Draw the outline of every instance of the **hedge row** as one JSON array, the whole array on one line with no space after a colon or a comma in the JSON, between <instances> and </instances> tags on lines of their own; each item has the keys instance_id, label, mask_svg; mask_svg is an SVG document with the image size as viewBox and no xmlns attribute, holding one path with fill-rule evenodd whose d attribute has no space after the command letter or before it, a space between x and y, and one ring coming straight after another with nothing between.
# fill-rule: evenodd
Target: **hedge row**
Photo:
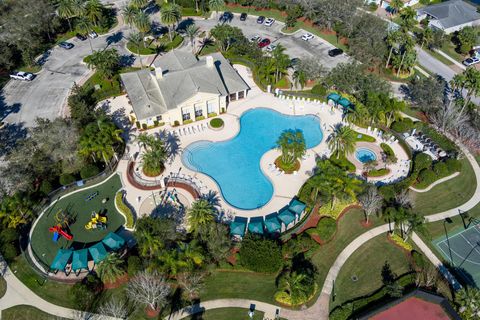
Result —
<instances>
[{"instance_id":1,"label":"hedge row","mask_svg":"<svg viewBox=\"0 0 480 320\"><path fill-rule=\"evenodd\" d=\"M135 219L134 215L132 211L123 201L123 193L121 190L116 193L115 198L115 202L118 209L125 217L126 219L126 227L130 229L134 228Z\"/></svg>"}]
</instances>

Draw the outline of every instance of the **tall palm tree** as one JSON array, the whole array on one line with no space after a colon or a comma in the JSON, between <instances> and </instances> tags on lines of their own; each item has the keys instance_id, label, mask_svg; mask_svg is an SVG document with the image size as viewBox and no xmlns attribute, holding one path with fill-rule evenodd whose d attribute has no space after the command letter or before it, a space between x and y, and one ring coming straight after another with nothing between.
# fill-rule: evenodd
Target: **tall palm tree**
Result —
<instances>
[{"instance_id":1,"label":"tall palm tree","mask_svg":"<svg viewBox=\"0 0 480 320\"><path fill-rule=\"evenodd\" d=\"M71 19L75 17L76 16L72 0L60 0L58 3L57 12L58 16L63 19L66 19L69 25L70 32L72 30L71 21Z\"/></svg>"},{"instance_id":2,"label":"tall palm tree","mask_svg":"<svg viewBox=\"0 0 480 320\"><path fill-rule=\"evenodd\" d=\"M89 19L85 18L87 17L80 16L77 21L77 27L80 33L84 35L86 35L91 31L93 26ZM94 52L92 44L91 39L88 35L87 37L91 50L92 54Z\"/></svg>"},{"instance_id":3,"label":"tall palm tree","mask_svg":"<svg viewBox=\"0 0 480 320\"><path fill-rule=\"evenodd\" d=\"M286 293L290 298L292 304L297 304L301 303L306 302L309 297L313 294L314 288L314 283L313 279L309 279L307 275L302 273L298 273L294 271L287 274L281 278L279 285L279 289Z\"/></svg>"},{"instance_id":4,"label":"tall palm tree","mask_svg":"<svg viewBox=\"0 0 480 320\"><path fill-rule=\"evenodd\" d=\"M285 74L288 67L290 63L290 59L289 56L284 53L286 49L285 47L280 44L275 47L275 48L272 53L272 57L274 62L275 68L275 82L278 82L283 74Z\"/></svg>"},{"instance_id":5,"label":"tall palm tree","mask_svg":"<svg viewBox=\"0 0 480 320\"><path fill-rule=\"evenodd\" d=\"M130 5L130 6L125 7L122 11L122 15L125 23L129 26L131 27L135 25L135 20L137 15L139 11L136 7Z\"/></svg>"},{"instance_id":6,"label":"tall palm tree","mask_svg":"<svg viewBox=\"0 0 480 320\"><path fill-rule=\"evenodd\" d=\"M210 10L214 10L216 13L216 18L218 18L218 12L224 8L225 6L225 1L223 0L209 0L208 3Z\"/></svg>"},{"instance_id":7,"label":"tall palm tree","mask_svg":"<svg viewBox=\"0 0 480 320\"><path fill-rule=\"evenodd\" d=\"M386 63L385 68L387 68L390 62L392 54L394 49L398 49L398 44L401 34L399 31L395 30L388 33L387 36L386 40L387 44L390 48L388 57Z\"/></svg>"},{"instance_id":8,"label":"tall palm tree","mask_svg":"<svg viewBox=\"0 0 480 320\"><path fill-rule=\"evenodd\" d=\"M85 12L84 14L96 27L98 23L102 18L103 14L103 6L100 0L87 0L85 3Z\"/></svg>"},{"instance_id":9,"label":"tall palm tree","mask_svg":"<svg viewBox=\"0 0 480 320\"><path fill-rule=\"evenodd\" d=\"M86 13L85 6L85 1L83 0L72 0L72 8L74 13L76 17L81 17L85 16L85 11Z\"/></svg>"},{"instance_id":10,"label":"tall palm tree","mask_svg":"<svg viewBox=\"0 0 480 320\"><path fill-rule=\"evenodd\" d=\"M304 155L306 151L306 144L304 136L301 130L284 130L281 134L276 143L278 149L281 150L281 157L283 164L287 165L291 165L295 163L298 159Z\"/></svg>"},{"instance_id":11,"label":"tall palm tree","mask_svg":"<svg viewBox=\"0 0 480 320\"><path fill-rule=\"evenodd\" d=\"M124 261L121 259L117 253L109 253L105 259L100 262L96 269L97 274L103 283L111 283L113 282L125 273L124 265Z\"/></svg>"},{"instance_id":12,"label":"tall palm tree","mask_svg":"<svg viewBox=\"0 0 480 320\"><path fill-rule=\"evenodd\" d=\"M140 63L142 69L143 69L143 65L142 58L140 54L140 46L143 46L143 41L142 37L140 33L133 33L129 35L128 40L135 48L136 50L137 57Z\"/></svg>"},{"instance_id":13,"label":"tall palm tree","mask_svg":"<svg viewBox=\"0 0 480 320\"><path fill-rule=\"evenodd\" d=\"M165 4L161 9L160 15L161 21L163 24L167 25L169 34L170 41L172 41L173 40L172 33L173 30L175 25L181 20L181 10L179 6L174 4Z\"/></svg>"},{"instance_id":14,"label":"tall palm tree","mask_svg":"<svg viewBox=\"0 0 480 320\"><path fill-rule=\"evenodd\" d=\"M427 48L430 48L430 44L432 43L434 39L434 35L433 30L429 27L425 27L427 28L424 28L421 34L421 47L422 49L424 45L427 45Z\"/></svg>"},{"instance_id":15,"label":"tall palm tree","mask_svg":"<svg viewBox=\"0 0 480 320\"><path fill-rule=\"evenodd\" d=\"M354 152L356 143L356 135L355 131L348 126L338 126L330 136L328 141L328 145L334 157L339 158L343 157Z\"/></svg>"},{"instance_id":16,"label":"tall palm tree","mask_svg":"<svg viewBox=\"0 0 480 320\"><path fill-rule=\"evenodd\" d=\"M399 12L404 6L404 2L401 0L392 0L389 5L392 10L392 14L395 14Z\"/></svg>"},{"instance_id":17,"label":"tall palm tree","mask_svg":"<svg viewBox=\"0 0 480 320\"><path fill-rule=\"evenodd\" d=\"M149 0L130 0L130 5L138 9L142 9L143 8L148 4Z\"/></svg>"},{"instance_id":18,"label":"tall palm tree","mask_svg":"<svg viewBox=\"0 0 480 320\"><path fill-rule=\"evenodd\" d=\"M413 53L414 55L415 53L415 60L416 58L416 52L414 49L414 45L415 45L412 39L408 34L404 33L403 42L401 50L402 54L401 58L400 63L397 69L397 77L398 77L403 66L405 61L406 56L411 57Z\"/></svg>"},{"instance_id":19,"label":"tall palm tree","mask_svg":"<svg viewBox=\"0 0 480 320\"><path fill-rule=\"evenodd\" d=\"M107 165L109 164L109 160L115 155L114 147L123 141L121 137L122 130L118 129L113 123L103 120L98 120L97 123L90 123L85 129L79 141L80 148L79 151L80 154L87 157L91 155L95 162L97 158L102 158Z\"/></svg>"},{"instance_id":20,"label":"tall palm tree","mask_svg":"<svg viewBox=\"0 0 480 320\"><path fill-rule=\"evenodd\" d=\"M146 231L141 232L136 232L135 237L138 243L138 248L141 256L152 258L160 253L161 249L163 249L164 245L163 241L159 237L153 236L150 232Z\"/></svg>"},{"instance_id":21,"label":"tall palm tree","mask_svg":"<svg viewBox=\"0 0 480 320\"><path fill-rule=\"evenodd\" d=\"M189 25L188 25L185 31L186 34L190 41L190 44L192 48L192 52L195 52L195 38L198 36L200 28L194 25L196 24L191 24Z\"/></svg>"},{"instance_id":22,"label":"tall palm tree","mask_svg":"<svg viewBox=\"0 0 480 320\"><path fill-rule=\"evenodd\" d=\"M196 200L192 205L192 207L188 210L187 215L187 219L190 233L191 232L197 235L202 232L203 232L210 222L214 221L214 209L212 205L208 201L204 199Z\"/></svg>"},{"instance_id":23,"label":"tall palm tree","mask_svg":"<svg viewBox=\"0 0 480 320\"><path fill-rule=\"evenodd\" d=\"M293 77L295 88L297 88L300 86L301 89L303 90L308 80L305 71L302 69L298 69L293 73Z\"/></svg>"},{"instance_id":24,"label":"tall palm tree","mask_svg":"<svg viewBox=\"0 0 480 320\"><path fill-rule=\"evenodd\" d=\"M143 42L145 48L145 43L144 39L146 34L151 30L151 22L149 17L146 13L142 11L138 11L135 17L134 22L135 27L137 28L142 36Z\"/></svg>"}]
</instances>

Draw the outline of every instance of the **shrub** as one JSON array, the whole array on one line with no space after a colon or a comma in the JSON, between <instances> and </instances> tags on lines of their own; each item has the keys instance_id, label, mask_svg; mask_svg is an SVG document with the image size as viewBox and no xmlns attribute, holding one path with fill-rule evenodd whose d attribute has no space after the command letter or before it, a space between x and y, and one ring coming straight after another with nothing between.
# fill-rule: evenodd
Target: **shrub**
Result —
<instances>
[{"instance_id":1,"label":"shrub","mask_svg":"<svg viewBox=\"0 0 480 320\"><path fill-rule=\"evenodd\" d=\"M316 84L311 90L311 93L317 95L324 97L327 95L327 88L320 84Z\"/></svg>"},{"instance_id":2,"label":"shrub","mask_svg":"<svg viewBox=\"0 0 480 320\"><path fill-rule=\"evenodd\" d=\"M208 118L212 118L217 116L217 113L213 112L208 114Z\"/></svg>"},{"instance_id":3,"label":"shrub","mask_svg":"<svg viewBox=\"0 0 480 320\"><path fill-rule=\"evenodd\" d=\"M397 234L392 234L394 235L390 235L391 240L395 242L396 244L405 249L409 251L412 251L413 249L412 245L409 243L404 241L402 237Z\"/></svg>"},{"instance_id":4,"label":"shrub","mask_svg":"<svg viewBox=\"0 0 480 320\"><path fill-rule=\"evenodd\" d=\"M437 180L437 176L433 170L429 169L424 169L419 173L418 178L418 179L422 186L426 186L425 187L431 184Z\"/></svg>"},{"instance_id":5,"label":"shrub","mask_svg":"<svg viewBox=\"0 0 480 320\"><path fill-rule=\"evenodd\" d=\"M414 170L417 172L419 172L424 169L430 168L432 164L432 158L428 155L424 153L420 153L416 155L414 159Z\"/></svg>"},{"instance_id":6,"label":"shrub","mask_svg":"<svg viewBox=\"0 0 480 320\"><path fill-rule=\"evenodd\" d=\"M439 162L435 164L434 163L433 170L438 177L444 177L448 175L449 174L449 170L447 165L443 162Z\"/></svg>"},{"instance_id":7,"label":"shrub","mask_svg":"<svg viewBox=\"0 0 480 320\"><path fill-rule=\"evenodd\" d=\"M100 172L99 171L98 167L92 164L87 165L81 169L80 174L81 178L83 179L87 179L96 175Z\"/></svg>"},{"instance_id":8,"label":"shrub","mask_svg":"<svg viewBox=\"0 0 480 320\"><path fill-rule=\"evenodd\" d=\"M220 128L224 125L224 121L220 118L215 118L210 120L210 126L213 128Z\"/></svg>"},{"instance_id":9,"label":"shrub","mask_svg":"<svg viewBox=\"0 0 480 320\"><path fill-rule=\"evenodd\" d=\"M378 5L374 2L371 2L368 6L369 11L374 12L378 9Z\"/></svg>"},{"instance_id":10,"label":"shrub","mask_svg":"<svg viewBox=\"0 0 480 320\"><path fill-rule=\"evenodd\" d=\"M344 170L346 170L350 172L355 172L356 170L356 166L345 157L337 158L332 157L330 160L332 163Z\"/></svg>"},{"instance_id":11,"label":"shrub","mask_svg":"<svg viewBox=\"0 0 480 320\"><path fill-rule=\"evenodd\" d=\"M397 132L400 133L406 132L412 130L414 127L414 122L409 118L403 118L405 119L395 121L391 126L392 129Z\"/></svg>"},{"instance_id":12,"label":"shrub","mask_svg":"<svg viewBox=\"0 0 480 320\"><path fill-rule=\"evenodd\" d=\"M366 174L370 177L380 177L386 175L390 172L390 169L386 168L382 168L378 169L375 169L371 170Z\"/></svg>"},{"instance_id":13,"label":"shrub","mask_svg":"<svg viewBox=\"0 0 480 320\"><path fill-rule=\"evenodd\" d=\"M42 193L46 195L48 195L53 189L51 183L47 180L43 180L41 184L39 190Z\"/></svg>"},{"instance_id":14,"label":"shrub","mask_svg":"<svg viewBox=\"0 0 480 320\"><path fill-rule=\"evenodd\" d=\"M206 118L203 116L199 116L194 119L197 121L203 120Z\"/></svg>"},{"instance_id":15,"label":"shrub","mask_svg":"<svg viewBox=\"0 0 480 320\"><path fill-rule=\"evenodd\" d=\"M146 123L142 123L141 125L143 130L147 130L148 127Z\"/></svg>"},{"instance_id":16,"label":"shrub","mask_svg":"<svg viewBox=\"0 0 480 320\"><path fill-rule=\"evenodd\" d=\"M177 120L175 120L174 123L173 127L174 125L175 127L180 125L179 121Z\"/></svg>"},{"instance_id":17,"label":"shrub","mask_svg":"<svg viewBox=\"0 0 480 320\"><path fill-rule=\"evenodd\" d=\"M282 245L282 256L292 258L298 254L303 253L313 248L318 246L317 242L316 242L306 233L302 233L296 236L292 236L287 242Z\"/></svg>"},{"instance_id":18,"label":"shrub","mask_svg":"<svg viewBox=\"0 0 480 320\"><path fill-rule=\"evenodd\" d=\"M135 124L138 130L139 129L141 128L141 125L139 121L136 121Z\"/></svg>"},{"instance_id":19,"label":"shrub","mask_svg":"<svg viewBox=\"0 0 480 320\"><path fill-rule=\"evenodd\" d=\"M64 186L68 185L76 181L75 177L71 174L65 173L59 177L59 183Z\"/></svg>"},{"instance_id":20,"label":"shrub","mask_svg":"<svg viewBox=\"0 0 480 320\"><path fill-rule=\"evenodd\" d=\"M126 227L130 229L134 227L134 222L135 220L134 215L131 209L124 203L123 198L123 193L124 192L120 191L116 193L115 198L115 203L119 211L125 216L126 222Z\"/></svg>"},{"instance_id":21,"label":"shrub","mask_svg":"<svg viewBox=\"0 0 480 320\"><path fill-rule=\"evenodd\" d=\"M449 173L460 172L462 168L462 164L459 160L452 158L450 158L446 160L445 163L448 169Z\"/></svg>"},{"instance_id":22,"label":"shrub","mask_svg":"<svg viewBox=\"0 0 480 320\"><path fill-rule=\"evenodd\" d=\"M356 137L356 141L372 142L370 143L372 143L376 141L376 139L374 137L367 135L356 132L355 131Z\"/></svg>"},{"instance_id":23,"label":"shrub","mask_svg":"<svg viewBox=\"0 0 480 320\"><path fill-rule=\"evenodd\" d=\"M193 120L191 119L187 119L189 120L184 120L183 123L184 125L188 124L193 123Z\"/></svg>"},{"instance_id":24,"label":"shrub","mask_svg":"<svg viewBox=\"0 0 480 320\"><path fill-rule=\"evenodd\" d=\"M383 151L387 157L395 156L395 154L393 150L389 145L385 143L381 143L380 146Z\"/></svg>"},{"instance_id":25,"label":"shrub","mask_svg":"<svg viewBox=\"0 0 480 320\"><path fill-rule=\"evenodd\" d=\"M137 256L130 256L127 261L127 270L129 277L132 277L142 270L142 268L143 268L141 259Z\"/></svg>"},{"instance_id":26,"label":"shrub","mask_svg":"<svg viewBox=\"0 0 480 320\"><path fill-rule=\"evenodd\" d=\"M270 273L277 272L281 267L283 263L282 259L280 246L274 241L247 235L243 240L240 248L239 255L241 265L253 271Z\"/></svg>"},{"instance_id":27,"label":"shrub","mask_svg":"<svg viewBox=\"0 0 480 320\"><path fill-rule=\"evenodd\" d=\"M425 259L422 254L417 251L413 250L415 251L412 251L412 258L414 262L414 263L418 268L422 269L424 268L426 263L425 264Z\"/></svg>"},{"instance_id":28,"label":"shrub","mask_svg":"<svg viewBox=\"0 0 480 320\"><path fill-rule=\"evenodd\" d=\"M334 235L336 232L337 225L336 224L336 220L332 218L328 217L324 217L319 220L319 221L316 227L308 230L308 233L312 235L315 234L319 236L321 240L326 242L327 241L331 240Z\"/></svg>"},{"instance_id":29,"label":"shrub","mask_svg":"<svg viewBox=\"0 0 480 320\"><path fill-rule=\"evenodd\" d=\"M159 121L158 120L154 120L154 127L157 127L159 125Z\"/></svg>"},{"instance_id":30,"label":"shrub","mask_svg":"<svg viewBox=\"0 0 480 320\"><path fill-rule=\"evenodd\" d=\"M17 248L14 244L10 243L6 243L1 246L1 249L3 257L7 262L13 261L18 255L19 253Z\"/></svg>"},{"instance_id":31,"label":"shrub","mask_svg":"<svg viewBox=\"0 0 480 320\"><path fill-rule=\"evenodd\" d=\"M226 112L225 110L226 109L222 107L221 110L221 112L222 114Z\"/></svg>"}]
</instances>

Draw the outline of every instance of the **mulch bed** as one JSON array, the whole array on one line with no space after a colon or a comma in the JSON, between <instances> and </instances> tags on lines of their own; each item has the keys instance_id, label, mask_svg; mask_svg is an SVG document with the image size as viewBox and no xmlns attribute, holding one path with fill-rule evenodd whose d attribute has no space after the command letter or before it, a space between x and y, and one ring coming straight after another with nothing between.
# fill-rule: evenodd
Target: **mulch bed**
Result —
<instances>
[{"instance_id":1,"label":"mulch bed","mask_svg":"<svg viewBox=\"0 0 480 320\"><path fill-rule=\"evenodd\" d=\"M230 263L232 265L236 265L237 263L237 258L236 254L239 252L239 248L233 248L230 250L230 254L226 259L228 263Z\"/></svg>"},{"instance_id":2,"label":"mulch bed","mask_svg":"<svg viewBox=\"0 0 480 320\"><path fill-rule=\"evenodd\" d=\"M104 285L104 289L112 289L120 287L123 284L127 283L129 279L128 275L126 272L124 275L116 279L116 281L111 283L105 283Z\"/></svg>"}]
</instances>

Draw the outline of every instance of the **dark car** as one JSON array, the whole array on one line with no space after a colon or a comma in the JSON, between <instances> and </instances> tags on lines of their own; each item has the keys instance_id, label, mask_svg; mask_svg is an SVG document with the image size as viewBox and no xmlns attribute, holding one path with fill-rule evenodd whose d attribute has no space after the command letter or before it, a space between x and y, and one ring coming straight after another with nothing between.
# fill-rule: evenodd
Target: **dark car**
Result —
<instances>
[{"instance_id":1,"label":"dark car","mask_svg":"<svg viewBox=\"0 0 480 320\"><path fill-rule=\"evenodd\" d=\"M71 43L67 42L61 42L59 43L59 47L60 47L67 50L71 49L75 46Z\"/></svg>"},{"instance_id":2,"label":"dark car","mask_svg":"<svg viewBox=\"0 0 480 320\"><path fill-rule=\"evenodd\" d=\"M77 33L76 36L76 38L82 41L88 40L86 39L88 38L84 35Z\"/></svg>"},{"instance_id":3,"label":"dark car","mask_svg":"<svg viewBox=\"0 0 480 320\"><path fill-rule=\"evenodd\" d=\"M228 22L232 21L234 16L233 17L233 13L229 12L224 12L220 18L220 21L223 22Z\"/></svg>"},{"instance_id":4,"label":"dark car","mask_svg":"<svg viewBox=\"0 0 480 320\"><path fill-rule=\"evenodd\" d=\"M267 46L271 43L270 39L266 38L263 39L258 43L258 47L261 48L263 48Z\"/></svg>"},{"instance_id":5,"label":"dark car","mask_svg":"<svg viewBox=\"0 0 480 320\"><path fill-rule=\"evenodd\" d=\"M265 17L263 16L259 16L257 19L257 23L259 24L263 24L265 20Z\"/></svg>"},{"instance_id":6,"label":"dark car","mask_svg":"<svg viewBox=\"0 0 480 320\"><path fill-rule=\"evenodd\" d=\"M241 13L240 17L240 21L246 21L247 15L247 13Z\"/></svg>"},{"instance_id":7,"label":"dark car","mask_svg":"<svg viewBox=\"0 0 480 320\"><path fill-rule=\"evenodd\" d=\"M342 49L334 48L336 49L332 49L328 51L328 55L331 57L334 57L342 54L343 52L343 50Z\"/></svg>"}]
</instances>

